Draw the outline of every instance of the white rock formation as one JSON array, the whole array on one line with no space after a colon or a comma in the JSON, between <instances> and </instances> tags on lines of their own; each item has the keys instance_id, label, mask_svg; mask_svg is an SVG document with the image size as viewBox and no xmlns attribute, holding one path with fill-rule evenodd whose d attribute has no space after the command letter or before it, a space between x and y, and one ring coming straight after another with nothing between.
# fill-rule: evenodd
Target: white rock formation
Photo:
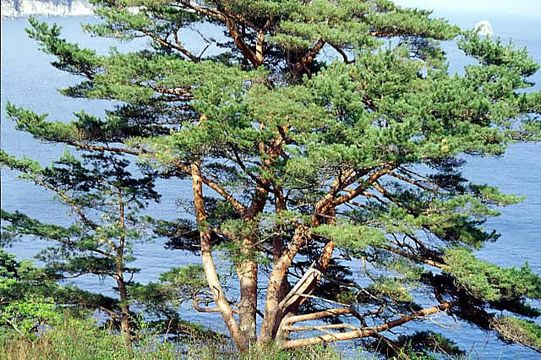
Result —
<instances>
[{"instance_id":1,"label":"white rock formation","mask_svg":"<svg viewBox=\"0 0 541 360\"><path fill-rule=\"evenodd\" d=\"M89 4L87 0L1 0L1 17L12 17L34 15L57 16L87 16L93 14L92 5Z\"/></svg>"}]
</instances>

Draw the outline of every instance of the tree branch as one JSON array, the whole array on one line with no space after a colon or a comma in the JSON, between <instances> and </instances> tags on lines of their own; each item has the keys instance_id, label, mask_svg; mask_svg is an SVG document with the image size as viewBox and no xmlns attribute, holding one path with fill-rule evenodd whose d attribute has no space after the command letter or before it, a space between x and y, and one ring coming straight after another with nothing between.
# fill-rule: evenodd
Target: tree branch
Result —
<instances>
[{"instance_id":1,"label":"tree branch","mask_svg":"<svg viewBox=\"0 0 541 360\"><path fill-rule=\"evenodd\" d=\"M220 313L221 311L219 307L202 307L196 300L192 300L192 305L195 310L199 312L206 313ZM238 314L238 310L232 309L232 311L234 314Z\"/></svg>"},{"instance_id":2,"label":"tree branch","mask_svg":"<svg viewBox=\"0 0 541 360\"><path fill-rule=\"evenodd\" d=\"M171 43L146 30L141 30L142 33L151 38L156 42L162 46L165 47L176 50L180 52L187 58L195 62L199 61L199 58L184 47L180 45L180 41L178 41L178 35L175 33L176 44Z\"/></svg>"},{"instance_id":3,"label":"tree branch","mask_svg":"<svg viewBox=\"0 0 541 360\"><path fill-rule=\"evenodd\" d=\"M355 59L350 60L348 57L348 56L344 50L338 46L331 43L328 44L335 49L342 57L345 64L351 64L355 62Z\"/></svg>"},{"instance_id":4,"label":"tree branch","mask_svg":"<svg viewBox=\"0 0 541 360\"><path fill-rule=\"evenodd\" d=\"M354 199L355 198L360 195L369 187L376 183L378 179L392 171L395 167L391 165L385 165L380 169L370 175L366 181L362 181L360 185L346 194L339 197L333 202L333 206L337 206Z\"/></svg>"},{"instance_id":5,"label":"tree branch","mask_svg":"<svg viewBox=\"0 0 541 360\"><path fill-rule=\"evenodd\" d=\"M443 270L448 269L449 266L443 263L433 260L424 258L420 256L414 255L416 254L411 254L405 251L389 246L388 246L382 245L384 246L379 246L383 249L411 260L418 261L422 262L426 264Z\"/></svg>"},{"instance_id":6,"label":"tree branch","mask_svg":"<svg viewBox=\"0 0 541 360\"><path fill-rule=\"evenodd\" d=\"M214 9L207 7L205 7L192 0L181 0L180 3L188 8L193 10L198 13L219 20L224 21L226 16L222 13Z\"/></svg>"},{"instance_id":7,"label":"tree branch","mask_svg":"<svg viewBox=\"0 0 541 360\"><path fill-rule=\"evenodd\" d=\"M212 255L211 242L211 234L207 224L207 217L203 194L203 182L201 176L200 161L195 161L191 166L192 185L193 189L197 223L200 228L200 237L202 264L208 284L214 297L214 300L227 326L234 341L241 351L246 350L244 344L238 324L234 318L232 309L226 297L218 277L214 261Z\"/></svg>"},{"instance_id":8,"label":"tree branch","mask_svg":"<svg viewBox=\"0 0 541 360\"><path fill-rule=\"evenodd\" d=\"M358 328L350 324L342 323L340 324L319 325L305 326L293 326L287 325L282 327L282 331L293 332L312 331L317 330L326 332L326 330L333 329L346 329L344 328L355 330Z\"/></svg>"},{"instance_id":9,"label":"tree branch","mask_svg":"<svg viewBox=\"0 0 541 360\"><path fill-rule=\"evenodd\" d=\"M415 312L397 319L374 327L366 328L361 328L347 332L327 334L316 337L292 340L286 340L281 344L283 348L297 348L306 346L338 341L349 340L373 336L381 332L387 331L393 328L414 320L432 315L447 310L451 307L451 303L445 302L442 304ZM323 311L320 317L328 317ZM296 318L291 316L286 322L292 318Z\"/></svg>"},{"instance_id":10,"label":"tree branch","mask_svg":"<svg viewBox=\"0 0 541 360\"><path fill-rule=\"evenodd\" d=\"M46 189L55 193L76 213L84 224L94 230L99 226L91 220L85 215L80 206L77 205L76 201L69 196L63 191L56 187L52 186L42 178L39 176L33 176L35 182Z\"/></svg>"},{"instance_id":11,"label":"tree branch","mask_svg":"<svg viewBox=\"0 0 541 360\"><path fill-rule=\"evenodd\" d=\"M234 198L234 196L226 191L223 187L200 174L201 179L204 184L213 190L221 196L234 207L235 210L240 214L244 214L246 211L246 206L244 205ZM187 175L191 176L192 173L191 166L183 163L179 161L175 161L174 165L176 166L178 170L179 170Z\"/></svg>"},{"instance_id":12,"label":"tree branch","mask_svg":"<svg viewBox=\"0 0 541 360\"><path fill-rule=\"evenodd\" d=\"M332 308L334 309L329 309L317 312L306 314L292 316L284 320L284 325L290 325L299 322L317 320L324 318L337 316L344 315L350 315L354 313L353 309L347 308Z\"/></svg>"},{"instance_id":13,"label":"tree branch","mask_svg":"<svg viewBox=\"0 0 541 360\"><path fill-rule=\"evenodd\" d=\"M248 61L255 67L258 67L262 62L262 52L261 55L261 62L252 49L246 44L242 36L238 30L236 25L232 17L226 15L224 21L227 28L234 42L238 48L243 54Z\"/></svg>"},{"instance_id":14,"label":"tree branch","mask_svg":"<svg viewBox=\"0 0 541 360\"><path fill-rule=\"evenodd\" d=\"M308 52L293 66L293 73L297 75L297 76L301 74L303 70L308 70L308 65L312 62L322 48L326 43L321 37Z\"/></svg>"}]
</instances>

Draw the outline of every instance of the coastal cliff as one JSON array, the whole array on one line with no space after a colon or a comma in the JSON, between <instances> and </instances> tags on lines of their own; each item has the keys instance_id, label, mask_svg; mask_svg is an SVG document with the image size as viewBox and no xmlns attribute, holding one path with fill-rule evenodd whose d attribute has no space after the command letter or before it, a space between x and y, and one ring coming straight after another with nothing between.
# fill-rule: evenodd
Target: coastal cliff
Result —
<instances>
[{"instance_id":1,"label":"coastal cliff","mask_svg":"<svg viewBox=\"0 0 541 360\"><path fill-rule=\"evenodd\" d=\"M33 15L58 16L85 16L92 15L92 5L86 0L1 0L1 14L2 18L7 17L13 17Z\"/></svg>"}]
</instances>

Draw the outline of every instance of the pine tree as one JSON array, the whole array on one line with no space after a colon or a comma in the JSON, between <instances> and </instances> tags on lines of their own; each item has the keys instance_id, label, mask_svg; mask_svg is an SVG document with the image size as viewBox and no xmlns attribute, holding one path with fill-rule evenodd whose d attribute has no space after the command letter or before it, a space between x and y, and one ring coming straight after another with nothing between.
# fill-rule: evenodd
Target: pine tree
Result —
<instances>
[{"instance_id":1,"label":"pine tree","mask_svg":"<svg viewBox=\"0 0 541 360\"><path fill-rule=\"evenodd\" d=\"M38 283L45 281L51 285L41 293L56 294L59 302L70 301L81 307L92 307L106 312L112 320L119 323L127 346L131 352L132 335L130 302L134 300L128 293L128 287L133 284L132 279L139 269L129 267L128 263L133 260L132 247L136 241L145 241L152 237L146 219L138 213L150 202L159 200L159 195L154 189L154 172L150 171L137 176L128 171L129 161L118 155L95 151L81 153L79 157L67 152L50 166L44 167L29 158L16 158L0 150L0 165L20 172L22 178L54 193L59 200L71 210L75 220L69 227L43 222L19 212L2 211L3 229L10 237L30 236L52 242L52 245L41 251L37 256L45 265ZM54 281L77 278L84 275L93 275L114 280L119 300L101 299L75 288L71 289L72 294L66 294L67 289L54 286ZM12 306L15 298L7 296Z\"/></svg>"},{"instance_id":2,"label":"pine tree","mask_svg":"<svg viewBox=\"0 0 541 360\"><path fill-rule=\"evenodd\" d=\"M402 347L446 343L438 334L419 333L407 338L391 339L384 333L444 312L480 327L497 331L504 340L518 342L539 350L539 327L523 319L540 315L526 301L541 298L541 278L527 266L506 269L476 258L474 251L499 236L483 226L487 218L498 215L497 207L513 204L521 200L488 185L472 183L461 174L465 154L480 156L501 155L510 143L540 140L541 92L526 91L539 66L522 50L459 28L424 11L401 8L386 0L260 0L204 1L182 0L93 0L102 23L84 26L92 34L129 41L144 36L152 45L141 51L100 55L61 38L60 28L31 20L30 36L40 43L42 50L57 57L52 66L84 78L79 84L62 90L66 96L120 101L103 119L79 116L72 122L55 121L13 106L8 109L20 129L42 140L66 143L79 149L139 157L166 176L191 181L194 224L184 220L178 222L177 246L194 249L193 233L197 234L203 268L215 307L200 309L220 313L239 351L274 341L286 348L361 338L387 344L387 355L400 353ZM237 275L239 298L234 300L221 283L214 256L218 250L227 256ZM474 59L459 75L450 72L441 41L455 42L466 58ZM217 56L189 46L188 36L200 36L209 45L221 49ZM223 29L225 40L213 38L213 28ZM295 325L306 320L323 320L326 324ZM493 310L505 310L509 317L498 317ZM360 276L350 276L353 265Z\"/></svg>"}]
</instances>

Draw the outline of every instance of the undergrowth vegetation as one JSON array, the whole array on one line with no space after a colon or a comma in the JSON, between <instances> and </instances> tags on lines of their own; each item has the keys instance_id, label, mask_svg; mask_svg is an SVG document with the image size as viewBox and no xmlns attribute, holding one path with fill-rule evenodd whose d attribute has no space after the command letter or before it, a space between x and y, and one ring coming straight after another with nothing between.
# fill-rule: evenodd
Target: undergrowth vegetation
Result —
<instances>
[{"instance_id":1,"label":"undergrowth vegetation","mask_svg":"<svg viewBox=\"0 0 541 360\"><path fill-rule=\"evenodd\" d=\"M212 360L217 359L232 360L236 359L249 360L287 360L291 359L306 360L337 360L342 358L341 354L333 348L316 347L293 351L280 350L278 347L270 346L264 349L254 349L240 358L233 345L226 340L210 339L189 340L185 342L173 342L167 341L151 332L137 334L137 344L134 348L133 354L129 354L126 350L123 338L115 331L97 326L94 320L66 317L62 323L54 327L44 329L40 335L34 338L24 337L15 332L0 334L0 360L135 360L170 360L177 359L200 360Z\"/></svg>"}]
</instances>

